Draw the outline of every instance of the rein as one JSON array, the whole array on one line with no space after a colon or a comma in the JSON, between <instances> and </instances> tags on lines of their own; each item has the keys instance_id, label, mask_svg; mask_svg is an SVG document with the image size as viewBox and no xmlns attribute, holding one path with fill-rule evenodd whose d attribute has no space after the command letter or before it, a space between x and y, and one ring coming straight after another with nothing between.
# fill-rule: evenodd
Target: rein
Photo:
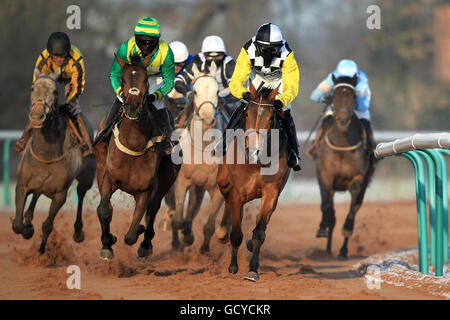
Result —
<instances>
[{"instance_id":1,"label":"rein","mask_svg":"<svg viewBox=\"0 0 450 320\"><path fill-rule=\"evenodd\" d=\"M65 152L61 155L59 157L47 160L41 158L33 151L32 144L32 139L31 137L30 146L30 153L34 159L41 163L48 164L54 163L60 161L65 158L65 157L71 150L75 145L73 145Z\"/></svg>"},{"instance_id":2,"label":"rein","mask_svg":"<svg viewBox=\"0 0 450 320\"><path fill-rule=\"evenodd\" d=\"M364 141L366 141L366 134L364 130L363 131L363 139L356 144L351 146L341 147L333 145L330 140L328 136L328 131L325 135L325 141L330 148L335 151L352 151L357 149L362 146Z\"/></svg>"}]
</instances>

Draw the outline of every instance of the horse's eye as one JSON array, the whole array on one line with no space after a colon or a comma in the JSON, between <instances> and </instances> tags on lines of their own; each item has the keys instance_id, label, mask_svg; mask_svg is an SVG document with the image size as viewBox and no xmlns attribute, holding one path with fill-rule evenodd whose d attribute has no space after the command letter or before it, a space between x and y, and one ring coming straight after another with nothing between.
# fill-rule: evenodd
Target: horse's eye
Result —
<instances>
[{"instance_id":1,"label":"horse's eye","mask_svg":"<svg viewBox=\"0 0 450 320\"><path fill-rule=\"evenodd\" d=\"M33 86L32 88L31 86L31 92L35 91L34 90Z\"/></svg>"},{"instance_id":2,"label":"horse's eye","mask_svg":"<svg viewBox=\"0 0 450 320\"><path fill-rule=\"evenodd\" d=\"M219 95L219 90L217 90L216 94Z\"/></svg>"},{"instance_id":3,"label":"horse's eye","mask_svg":"<svg viewBox=\"0 0 450 320\"><path fill-rule=\"evenodd\" d=\"M195 89L193 92L196 96L197 92Z\"/></svg>"},{"instance_id":4,"label":"horse's eye","mask_svg":"<svg viewBox=\"0 0 450 320\"><path fill-rule=\"evenodd\" d=\"M54 89L53 94L56 95L58 91L56 89L55 91Z\"/></svg>"}]
</instances>

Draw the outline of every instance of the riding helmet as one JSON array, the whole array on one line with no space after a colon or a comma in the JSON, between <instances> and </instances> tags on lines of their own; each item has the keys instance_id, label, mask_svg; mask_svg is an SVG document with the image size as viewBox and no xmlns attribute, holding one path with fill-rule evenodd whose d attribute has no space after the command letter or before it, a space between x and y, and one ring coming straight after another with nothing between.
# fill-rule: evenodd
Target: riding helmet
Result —
<instances>
[{"instance_id":1,"label":"riding helmet","mask_svg":"<svg viewBox=\"0 0 450 320\"><path fill-rule=\"evenodd\" d=\"M59 55L67 55L70 51L71 47L71 43L69 37L63 32L53 32L50 36L47 43L47 50L50 54Z\"/></svg>"}]
</instances>

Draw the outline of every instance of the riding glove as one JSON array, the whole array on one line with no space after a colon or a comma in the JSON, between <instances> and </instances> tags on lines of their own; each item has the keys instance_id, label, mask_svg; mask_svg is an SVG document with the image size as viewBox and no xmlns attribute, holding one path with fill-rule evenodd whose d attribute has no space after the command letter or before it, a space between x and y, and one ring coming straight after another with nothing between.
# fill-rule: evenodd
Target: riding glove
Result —
<instances>
[{"instance_id":1,"label":"riding glove","mask_svg":"<svg viewBox=\"0 0 450 320\"><path fill-rule=\"evenodd\" d=\"M281 100L274 100L273 105L276 108L274 109L281 110L283 108L283 104Z\"/></svg>"}]
</instances>

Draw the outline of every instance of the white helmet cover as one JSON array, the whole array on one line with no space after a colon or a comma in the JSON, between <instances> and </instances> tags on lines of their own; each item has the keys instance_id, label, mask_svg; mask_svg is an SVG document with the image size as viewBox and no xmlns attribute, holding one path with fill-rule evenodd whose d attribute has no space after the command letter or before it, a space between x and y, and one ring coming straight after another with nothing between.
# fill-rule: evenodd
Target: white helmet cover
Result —
<instances>
[{"instance_id":1,"label":"white helmet cover","mask_svg":"<svg viewBox=\"0 0 450 320\"><path fill-rule=\"evenodd\" d=\"M189 53L188 49L185 44L179 41L174 41L169 44L174 56L174 62L176 63L180 63L184 62L188 59L189 55Z\"/></svg>"},{"instance_id":2,"label":"white helmet cover","mask_svg":"<svg viewBox=\"0 0 450 320\"><path fill-rule=\"evenodd\" d=\"M218 36L214 35L210 35L212 36L207 36L203 41L202 46L202 50L201 48L202 53L213 52L221 52L225 53L226 51L225 44L222 38Z\"/></svg>"}]
</instances>

